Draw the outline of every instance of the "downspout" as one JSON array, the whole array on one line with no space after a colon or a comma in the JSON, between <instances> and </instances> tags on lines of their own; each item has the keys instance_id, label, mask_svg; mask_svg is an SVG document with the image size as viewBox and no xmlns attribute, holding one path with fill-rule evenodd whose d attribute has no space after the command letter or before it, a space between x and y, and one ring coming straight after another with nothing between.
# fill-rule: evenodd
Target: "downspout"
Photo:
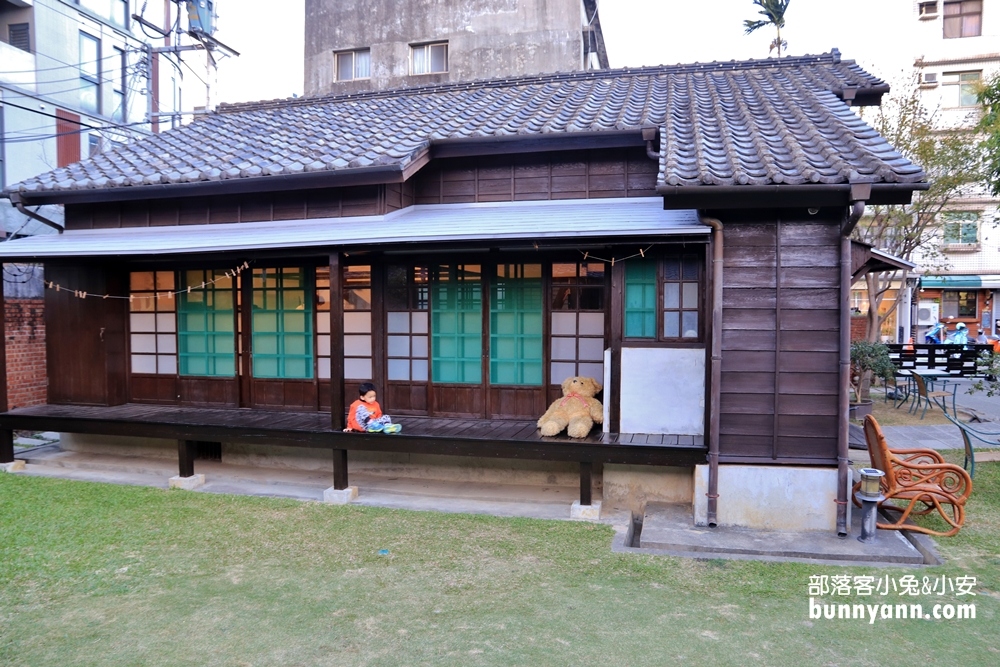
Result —
<instances>
[{"instance_id":1,"label":"downspout","mask_svg":"<svg viewBox=\"0 0 1000 667\"><path fill-rule=\"evenodd\" d=\"M54 229L59 233L63 232L64 228L57 223L42 216L37 213L26 208L16 193L12 193L9 195L12 203L18 211L28 217L36 220Z\"/></svg>"},{"instance_id":2,"label":"downspout","mask_svg":"<svg viewBox=\"0 0 1000 667\"><path fill-rule=\"evenodd\" d=\"M712 293L711 342L711 358L710 375L711 391L709 403L708 457L709 469L707 499L707 522L710 527L716 527L717 521L720 404L721 398L722 326L723 268L723 226L720 220L701 216L700 222L713 230Z\"/></svg>"},{"instance_id":3,"label":"downspout","mask_svg":"<svg viewBox=\"0 0 1000 667\"><path fill-rule=\"evenodd\" d=\"M866 200L870 197L871 183L851 183L851 209L841 230L840 280L841 284L840 307L840 368L839 417L837 449L838 472L837 491L837 533L839 537L846 537L849 531L847 523L847 488L849 472L849 425L850 349L850 316L851 264L851 234L864 212Z\"/></svg>"}]
</instances>

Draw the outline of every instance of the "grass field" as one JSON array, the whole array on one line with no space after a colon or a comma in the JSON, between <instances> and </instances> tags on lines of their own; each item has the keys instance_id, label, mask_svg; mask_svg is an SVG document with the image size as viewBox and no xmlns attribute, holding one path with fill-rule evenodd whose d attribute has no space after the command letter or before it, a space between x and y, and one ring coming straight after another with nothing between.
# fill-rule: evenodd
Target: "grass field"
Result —
<instances>
[{"instance_id":1,"label":"grass field","mask_svg":"<svg viewBox=\"0 0 1000 667\"><path fill-rule=\"evenodd\" d=\"M956 537L939 540L949 564L923 570L681 559L610 552L611 528L592 524L414 512L117 486L0 474L0 665L590 665L871 665L924 664L987 665L1000 663L1000 465L980 466L966 528ZM835 574L886 576L977 576L976 597L922 596L916 602L977 603L975 620L810 620L808 612L809 576ZM893 597L840 599L852 603L899 602Z\"/></svg>"}]
</instances>

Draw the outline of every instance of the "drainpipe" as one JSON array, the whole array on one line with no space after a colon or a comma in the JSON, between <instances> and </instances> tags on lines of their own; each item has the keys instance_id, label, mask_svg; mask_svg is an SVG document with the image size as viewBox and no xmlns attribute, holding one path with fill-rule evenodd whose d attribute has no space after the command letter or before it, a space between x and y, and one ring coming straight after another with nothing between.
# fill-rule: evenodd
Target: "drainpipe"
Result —
<instances>
[{"instance_id":1,"label":"drainpipe","mask_svg":"<svg viewBox=\"0 0 1000 667\"><path fill-rule=\"evenodd\" d=\"M870 196L871 183L851 183L850 211L842 228L840 267L841 271L840 320L840 364L839 421L837 451L838 470L837 493L837 533L839 537L846 537L849 531L847 523L847 488L849 472L849 438L850 327L851 253L851 241L850 236L865 210L865 203Z\"/></svg>"},{"instance_id":2,"label":"drainpipe","mask_svg":"<svg viewBox=\"0 0 1000 667\"><path fill-rule=\"evenodd\" d=\"M17 193L11 193L9 196L12 203L19 212L48 226L54 229L59 233L63 232L64 228L55 222L44 217L33 211L26 208Z\"/></svg>"},{"instance_id":3,"label":"drainpipe","mask_svg":"<svg viewBox=\"0 0 1000 667\"><path fill-rule=\"evenodd\" d=\"M701 216L700 222L713 230L712 284L713 288L711 330L711 392L709 404L709 445L708 452L709 466L707 514L707 522L710 527L715 527L717 522L719 442L719 428L720 418L719 409L721 397L722 326L723 266L723 226L720 220Z\"/></svg>"},{"instance_id":4,"label":"drainpipe","mask_svg":"<svg viewBox=\"0 0 1000 667\"><path fill-rule=\"evenodd\" d=\"M641 130L642 138L646 143L646 149L647 157L652 160L658 162L660 158L660 151L658 145L654 146L657 137L658 129L654 127L650 128L648 127Z\"/></svg>"}]
</instances>

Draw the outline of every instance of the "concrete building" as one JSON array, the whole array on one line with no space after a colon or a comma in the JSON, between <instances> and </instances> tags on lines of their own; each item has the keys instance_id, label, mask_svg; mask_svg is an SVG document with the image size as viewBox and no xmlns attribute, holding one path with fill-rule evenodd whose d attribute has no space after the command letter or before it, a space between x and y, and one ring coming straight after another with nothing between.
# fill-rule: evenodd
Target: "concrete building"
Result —
<instances>
[{"instance_id":1,"label":"concrete building","mask_svg":"<svg viewBox=\"0 0 1000 667\"><path fill-rule=\"evenodd\" d=\"M209 103L205 92L206 60L202 53L184 53L183 61L174 54L154 54L151 68L147 48L178 43L179 33L187 30L186 13L181 13L182 2L154 3L141 7L128 0L0 0L0 188L40 172L66 166L151 132L176 126L186 119L175 113ZM5 234L30 235L57 231L9 206L1 206L0 221ZM60 227L63 223L62 206L44 206L36 213ZM165 27L167 38L136 22L131 15L140 12L150 25ZM150 113L168 114L149 125ZM153 86L146 79L152 71Z\"/></svg>"},{"instance_id":2,"label":"concrete building","mask_svg":"<svg viewBox=\"0 0 1000 667\"><path fill-rule=\"evenodd\" d=\"M498 77L607 68L608 64L595 0L404 0L305 0L305 95L312 96L334 93L349 93Z\"/></svg>"},{"instance_id":3,"label":"concrete building","mask_svg":"<svg viewBox=\"0 0 1000 667\"><path fill-rule=\"evenodd\" d=\"M978 121L980 112L976 95L978 85L1000 74L1000 0L937 0L914 3L913 21L917 23L915 66L919 75L921 95L926 107L935 111L937 123L941 129L971 127ZM915 325L919 334L937 318L952 324L963 322L973 331L982 327L987 334L1000 335L996 304L1000 294L1000 219L997 199L991 197L984 186L957 200L942 214L939 240L947 267L925 267L915 306Z\"/></svg>"}]
</instances>

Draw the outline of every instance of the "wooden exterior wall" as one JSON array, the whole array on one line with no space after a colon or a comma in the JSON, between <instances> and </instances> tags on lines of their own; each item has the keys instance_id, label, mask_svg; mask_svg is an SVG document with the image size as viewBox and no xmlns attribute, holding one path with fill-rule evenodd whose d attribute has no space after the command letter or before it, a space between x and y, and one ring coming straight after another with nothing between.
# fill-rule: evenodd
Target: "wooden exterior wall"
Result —
<instances>
[{"instance_id":1,"label":"wooden exterior wall","mask_svg":"<svg viewBox=\"0 0 1000 667\"><path fill-rule=\"evenodd\" d=\"M724 225L724 268L720 426L720 461L725 462L836 463L838 425L840 304L839 299L839 218L798 217L786 218L774 211L769 218L743 219L737 214L718 214Z\"/></svg>"},{"instance_id":2,"label":"wooden exterior wall","mask_svg":"<svg viewBox=\"0 0 1000 667\"><path fill-rule=\"evenodd\" d=\"M48 402L56 404L118 405L127 402L127 300L80 298L71 291L47 289L45 293L45 317L47 350ZM93 294L127 294L127 273L115 266L45 264L46 280Z\"/></svg>"},{"instance_id":3,"label":"wooden exterior wall","mask_svg":"<svg viewBox=\"0 0 1000 667\"><path fill-rule=\"evenodd\" d=\"M444 159L433 162L406 183L227 196L176 198L90 204L72 204L65 207L66 228L72 230L273 221L355 216L379 215L415 204L427 204L619 197L654 196L658 162L649 159L642 148L595 151L573 151L526 155Z\"/></svg>"}]
</instances>

